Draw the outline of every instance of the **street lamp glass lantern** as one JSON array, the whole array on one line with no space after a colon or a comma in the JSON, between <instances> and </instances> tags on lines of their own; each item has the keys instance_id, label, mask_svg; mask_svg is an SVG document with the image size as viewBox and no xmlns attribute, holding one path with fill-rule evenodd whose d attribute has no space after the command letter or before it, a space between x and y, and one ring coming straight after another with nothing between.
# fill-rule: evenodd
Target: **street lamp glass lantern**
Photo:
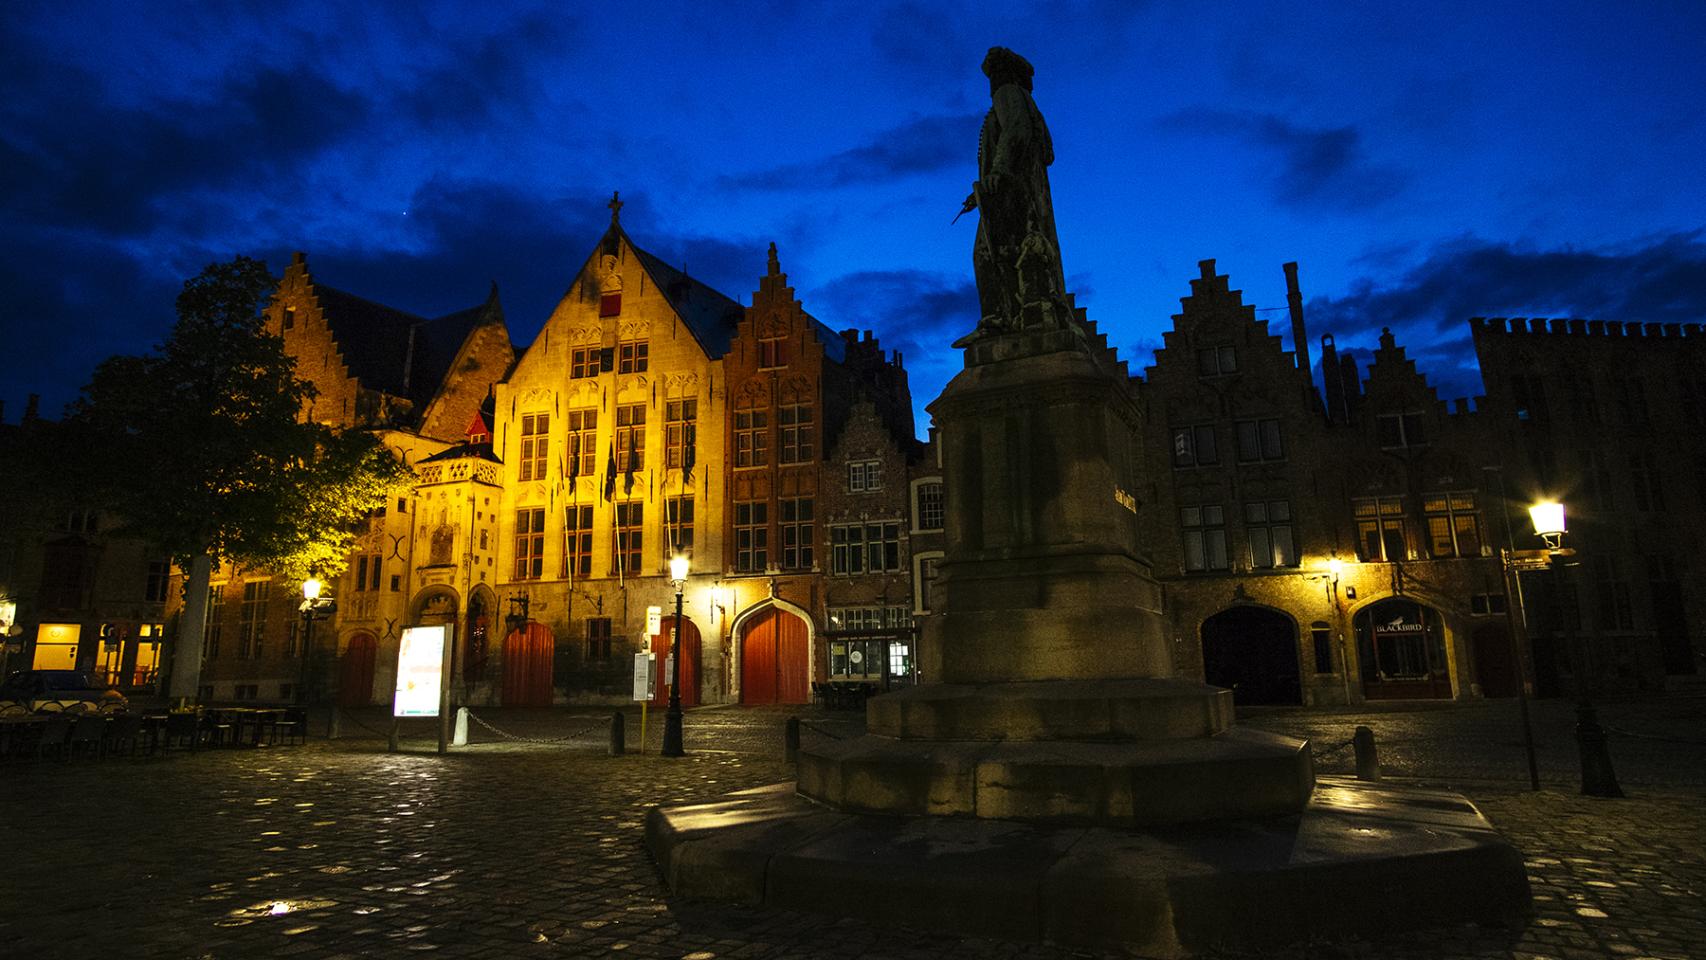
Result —
<instances>
[{"instance_id":1,"label":"street lamp glass lantern","mask_svg":"<svg viewBox=\"0 0 1706 960\"><path fill-rule=\"evenodd\" d=\"M671 581L676 584L684 583L688 577L690 565L689 559L684 555L676 555L669 560L670 577Z\"/></svg>"},{"instance_id":2,"label":"street lamp glass lantern","mask_svg":"<svg viewBox=\"0 0 1706 960\"><path fill-rule=\"evenodd\" d=\"M1562 503L1555 501L1548 501L1532 505L1529 510L1535 533L1549 544L1559 543L1566 530L1565 508Z\"/></svg>"},{"instance_id":3,"label":"street lamp glass lantern","mask_svg":"<svg viewBox=\"0 0 1706 960\"><path fill-rule=\"evenodd\" d=\"M312 601L318 600L321 595L323 587L323 582L317 577L312 575L302 582L302 592L305 600Z\"/></svg>"},{"instance_id":4,"label":"street lamp glass lantern","mask_svg":"<svg viewBox=\"0 0 1706 960\"><path fill-rule=\"evenodd\" d=\"M1344 562L1336 557L1329 559L1328 570L1331 578L1335 583L1339 581L1343 573L1344 567Z\"/></svg>"}]
</instances>

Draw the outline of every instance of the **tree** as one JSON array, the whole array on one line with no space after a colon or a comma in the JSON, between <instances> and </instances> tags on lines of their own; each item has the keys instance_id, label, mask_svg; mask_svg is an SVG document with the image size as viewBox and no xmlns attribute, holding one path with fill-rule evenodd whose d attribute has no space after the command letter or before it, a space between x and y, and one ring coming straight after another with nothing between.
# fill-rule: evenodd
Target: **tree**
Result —
<instances>
[{"instance_id":1,"label":"tree","mask_svg":"<svg viewBox=\"0 0 1706 960\"><path fill-rule=\"evenodd\" d=\"M57 445L60 476L71 478L66 490L106 506L123 518L123 530L164 548L187 573L185 605L172 662L170 696L187 700L197 693L209 582L213 567L224 560L264 568L290 580L305 578L311 569L330 575L342 571L359 522L409 480L410 472L366 431L333 429L303 418L314 385L298 378L281 339L266 332L262 310L277 283L262 262L240 256L228 263L214 264L186 282L177 300L178 319L168 339L147 356L116 356L102 363L71 408Z\"/></svg>"}]
</instances>

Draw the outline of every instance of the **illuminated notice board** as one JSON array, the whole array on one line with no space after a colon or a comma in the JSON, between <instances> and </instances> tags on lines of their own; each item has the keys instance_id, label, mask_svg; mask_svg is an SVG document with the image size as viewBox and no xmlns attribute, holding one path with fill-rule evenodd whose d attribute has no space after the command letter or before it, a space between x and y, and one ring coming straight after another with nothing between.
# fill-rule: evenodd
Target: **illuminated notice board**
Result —
<instances>
[{"instance_id":1,"label":"illuminated notice board","mask_svg":"<svg viewBox=\"0 0 1706 960\"><path fill-rule=\"evenodd\" d=\"M394 717L430 717L438 715L440 699L444 651L450 628L448 624L404 628L401 640L394 705Z\"/></svg>"}]
</instances>

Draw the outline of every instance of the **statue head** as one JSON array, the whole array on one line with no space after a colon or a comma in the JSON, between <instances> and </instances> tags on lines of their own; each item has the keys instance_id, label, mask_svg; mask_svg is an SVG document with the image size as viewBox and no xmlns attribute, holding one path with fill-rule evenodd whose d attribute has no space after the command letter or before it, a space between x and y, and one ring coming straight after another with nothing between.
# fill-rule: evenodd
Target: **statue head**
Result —
<instances>
[{"instance_id":1,"label":"statue head","mask_svg":"<svg viewBox=\"0 0 1706 960\"><path fill-rule=\"evenodd\" d=\"M982 64L982 71L989 78L992 92L1005 84L1018 83L1028 92L1032 90L1033 67L1025 58L1004 47L991 47Z\"/></svg>"}]
</instances>

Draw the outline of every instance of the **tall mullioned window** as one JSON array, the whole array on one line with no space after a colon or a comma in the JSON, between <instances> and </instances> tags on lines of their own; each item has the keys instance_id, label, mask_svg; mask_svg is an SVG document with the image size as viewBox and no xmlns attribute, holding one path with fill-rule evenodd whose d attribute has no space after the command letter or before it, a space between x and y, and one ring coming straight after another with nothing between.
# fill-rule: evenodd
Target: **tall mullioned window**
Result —
<instances>
[{"instance_id":1,"label":"tall mullioned window","mask_svg":"<svg viewBox=\"0 0 1706 960\"><path fill-rule=\"evenodd\" d=\"M667 401L665 407L665 468L684 468L696 462L693 448L696 442L697 399L691 398Z\"/></svg>"},{"instance_id":2,"label":"tall mullioned window","mask_svg":"<svg viewBox=\"0 0 1706 960\"><path fill-rule=\"evenodd\" d=\"M813 565L815 530L813 497L785 498L779 502L781 547L781 568L786 569L807 569Z\"/></svg>"},{"instance_id":3,"label":"tall mullioned window","mask_svg":"<svg viewBox=\"0 0 1706 960\"><path fill-rule=\"evenodd\" d=\"M742 410L735 413L735 467L763 466L769 464L768 410Z\"/></svg>"},{"instance_id":4,"label":"tall mullioned window","mask_svg":"<svg viewBox=\"0 0 1706 960\"><path fill-rule=\"evenodd\" d=\"M570 475L577 478L594 476L597 471L597 443L598 411L594 409L577 409L568 411L567 416L568 434L566 438L568 460L565 465Z\"/></svg>"},{"instance_id":5,"label":"tall mullioned window","mask_svg":"<svg viewBox=\"0 0 1706 960\"><path fill-rule=\"evenodd\" d=\"M835 525L831 527L832 569L834 574L849 575L892 571L900 569L900 524L895 522Z\"/></svg>"},{"instance_id":6,"label":"tall mullioned window","mask_svg":"<svg viewBox=\"0 0 1706 960\"><path fill-rule=\"evenodd\" d=\"M649 343L645 340L631 340L618 343L617 372L623 374L647 372L649 365Z\"/></svg>"},{"instance_id":7,"label":"tall mullioned window","mask_svg":"<svg viewBox=\"0 0 1706 960\"><path fill-rule=\"evenodd\" d=\"M694 550L695 538L694 502L691 496L665 499L665 526L666 546L670 556L679 555L691 556Z\"/></svg>"},{"instance_id":8,"label":"tall mullioned window","mask_svg":"<svg viewBox=\"0 0 1706 960\"><path fill-rule=\"evenodd\" d=\"M625 473L644 469L646 408L644 404L617 406L615 444L618 471Z\"/></svg>"},{"instance_id":9,"label":"tall mullioned window","mask_svg":"<svg viewBox=\"0 0 1706 960\"><path fill-rule=\"evenodd\" d=\"M1423 496L1423 510L1427 524L1430 554L1436 558L1461 557L1477 557L1482 555L1482 541L1474 492L1465 491L1428 494Z\"/></svg>"},{"instance_id":10,"label":"tall mullioned window","mask_svg":"<svg viewBox=\"0 0 1706 960\"><path fill-rule=\"evenodd\" d=\"M548 454L549 413L526 414L522 417L520 473L519 478L523 481L545 479Z\"/></svg>"},{"instance_id":11,"label":"tall mullioned window","mask_svg":"<svg viewBox=\"0 0 1706 960\"><path fill-rule=\"evenodd\" d=\"M264 651L264 629L271 584L270 580L257 580L244 583L244 594L240 614L238 654L239 658L257 658L262 656Z\"/></svg>"},{"instance_id":12,"label":"tall mullioned window","mask_svg":"<svg viewBox=\"0 0 1706 960\"><path fill-rule=\"evenodd\" d=\"M1185 570L1201 572L1228 569L1224 508L1220 505L1202 505L1181 508L1181 524L1183 535Z\"/></svg>"},{"instance_id":13,"label":"tall mullioned window","mask_svg":"<svg viewBox=\"0 0 1706 960\"><path fill-rule=\"evenodd\" d=\"M783 405L778 411L779 439L779 463L786 464L806 462L813 458L814 444L813 410L810 404Z\"/></svg>"},{"instance_id":14,"label":"tall mullioned window","mask_svg":"<svg viewBox=\"0 0 1706 960\"><path fill-rule=\"evenodd\" d=\"M640 573L643 554L643 522L644 502L617 503L616 508L616 562L619 568L611 572L629 575Z\"/></svg>"},{"instance_id":15,"label":"tall mullioned window","mask_svg":"<svg viewBox=\"0 0 1706 960\"><path fill-rule=\"evenodd\" d=\"M1391 562L1409 560L1409 555L1404 522L1402 497L1379 497L1375 498L1360 498L1352 500L1354 516L1357 524L1360 559L1364 562Z\"/></svg>"},{"instance_id":16,"label":"tall mullioned window","mask_svg":"<svg viewBox=\"0 0 1706 960\"><path fill-rule=\"evenodd\" d=\"M916 529L924 532L943 529L945 517L944 487L941 481L931 481L918 484L916 488L915 517Z\"/></svg>"},{"instance_id":17,"label":"tall mullioned window","mask_svg":"<svg viewBox=\"0 0 1706 960\"><path fill-rule=\"evenodd\" d=\"M734 504L735 514L734 528L735 538L735 565L738 572L762 572L768 566L768 503L764 501L745 501Z\"/></svg>"},{"instance_id":18,"label":"tall mullioned window","mask_svg":"<svg viewBox=\"0 0 1706 960\"><path fill-rule=\"evenodd\" d=\"M220 652L224 614L224 583L210 585L205 617L206 621L204 632L204 659L218 659Z\"/></svg>"},{"instance_id":19,"label":"tall mullioned window","mask_svg":"<svg viewBox=\"0 0 1706 960\"><path fill-rule=\"evenodd\" d=\"M582 579L590 576L593 538L593 507L589 505L571 505L566 510L564 572L566 576Z\"/></svg>"},{"instance_id":20,"label":"tall mullioned window","mask_svg":"<svg viewBox=\"0 0 1706 960\"><path fill-rule=\"evenodd\" d=\"M1172 432L1172 459L1175 467L1189 467L1211 465L1219 463L1214 429L1212 425L1202 424L1174 428Z\"/></svg>"},{"instance_id":21,"label":"tall mullioned window","mask_svg":"<svg viewBox=\"0 0 1706 960\"><path fill-rule=\"evenodd\" d=\"M514 578L518 580L541 579L543 572L545 508L523 508L516 511L516 540Z\"/></svg>"},{"instance_id":22,"label":"tall mullioned window","mask_svg":"<svg viewBox=\"0 0 1706 960\"><path fill-rule=\"evenodd\" d=\"M1261 568L1293 567L1298 565L1299 559L1295 549L1289 500L1246 502L1245 507L1245 528L1250 550L1252 567Z\"/></svg>"}]
</instances>

